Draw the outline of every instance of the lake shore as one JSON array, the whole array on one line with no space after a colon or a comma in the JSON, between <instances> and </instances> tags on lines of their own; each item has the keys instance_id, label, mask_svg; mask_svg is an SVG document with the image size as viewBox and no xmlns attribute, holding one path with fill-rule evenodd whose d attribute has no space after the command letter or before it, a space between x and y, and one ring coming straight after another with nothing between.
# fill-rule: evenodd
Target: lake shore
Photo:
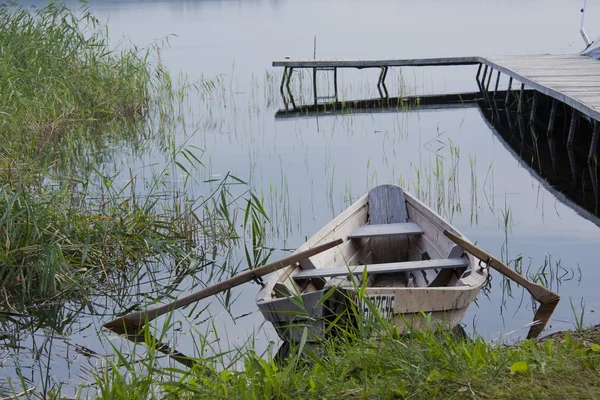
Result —
<instances>
[{"instance_id":1,"label":"lake shore","mask_svg":"<svg viewBox=\"0 0 600 400\"><path fill-rule=\"evenodd\" d=\"M348 399L371 398L458 398L529 398L533 399L584 398L597 398L600 394L600 325L576 332L568 331L554 333L538 340L527 340L509 345L487 342L480 338L461 338L447 332L418 332L399 338L386 336L376 340L370 338L356 341L340 341L325 343L320 354L309 350L305 351L306 357L298 357L299 351L293 352L282 364L247 351L241 358L243 367L238 371L220 369L204 361L201 368L177 372L178 378L174 380L174 369L155 369L149 364L143 363L145 369L130 370L126 375L106 375L107 380L98 380L100 398L233 398L256 399L271 398L284 399L313 398Z\"/></svg>"}]
</instances>

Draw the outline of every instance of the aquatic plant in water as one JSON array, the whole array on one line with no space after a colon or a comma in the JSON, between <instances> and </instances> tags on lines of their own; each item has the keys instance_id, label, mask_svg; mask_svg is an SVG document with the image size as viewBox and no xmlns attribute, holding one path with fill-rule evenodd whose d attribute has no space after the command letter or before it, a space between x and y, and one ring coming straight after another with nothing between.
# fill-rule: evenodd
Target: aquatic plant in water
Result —
<instances>
[{"instance_id":1,"label":"aquatic plant in water","mask_svg":"<svg viewBox=\"0 0 600 400\"><path fill-rule=\"evenodd\" d=\"M134 48L114 49L109 47L106 29L92 14L85 4L76 12L61 4L52 3L33 12L14 5L0 7L0 129L3 146L0 153L0 292L14 311L32 301L48 301L66 297L87 298L91 285L120 282L119 273L127 271L128 280L134 279L141 265L161 264L181 271L186 264L204 265L205 251L217 245L225 245L237 237L228 206L233 206L234 198L227 189L228 185L244 183L227 175L221 182L200 182L206 194L193 197L182 187L172 184L175 174L190 174L202 165L200 151L174 143L171 112L176 108L177 94L163 66L150 64L151 51ZM164 152L164 166L153 171L150 178L136 176L131 169L114 168L109 172L100 165L110 158L115 142L134 148L144 140L159 141ZM210 89L210 84L202 84L200 89ZM210 200L213 195L219 197L219 203Z\"/></svg>"}]
</instances>

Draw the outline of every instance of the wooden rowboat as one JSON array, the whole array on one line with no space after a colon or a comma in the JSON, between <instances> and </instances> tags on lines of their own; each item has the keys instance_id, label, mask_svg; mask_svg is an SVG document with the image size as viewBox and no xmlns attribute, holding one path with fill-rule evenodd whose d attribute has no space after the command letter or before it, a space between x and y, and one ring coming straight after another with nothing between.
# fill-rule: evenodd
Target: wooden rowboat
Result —
<instances>
[{"instance_id":1,"label":"wooden rowboat","mask_svg":"<svg viewBox=\"0 0 600 400\"><path fill-rule=\"evenodd\" d=\"M348 279L352 276L360 279L366 270L367 276L365 297L371 302L357 299L356 308L370 318L376 309L381 317L393 322L402 333L409 328L423 328L435 322L451 328L459 324L487 278L488 270L480 266L479 262L443 234L444 230L460 235L454 228L433 211L401 188L393 185L382 185L371 190L298 248L299 252L328 241L341 238L345 241L342 245L304 260L271 275L258 295L257 304L266 319L272 323L281 339L288 342L300 342L308 327L308 342L325 337L329 325L339 310L339 303L333 304L335 296L325 295L333 288L351 294L356 291L357 279ZM424 319L424 313L432 317ZM345 298L359 298L351 295Z\"/></svg>"}]
</instances>

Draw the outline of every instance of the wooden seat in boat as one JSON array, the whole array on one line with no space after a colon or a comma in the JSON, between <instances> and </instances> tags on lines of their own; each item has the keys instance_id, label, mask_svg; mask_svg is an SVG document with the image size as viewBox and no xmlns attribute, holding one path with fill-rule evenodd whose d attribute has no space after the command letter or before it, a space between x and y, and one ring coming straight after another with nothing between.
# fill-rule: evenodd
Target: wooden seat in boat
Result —
<instances>
[{"instance_id":1,"label":"wooden seat in boat","mask_svg":"<svg viewBox=\"0 0 600 400\"><path fill-rule=\"evenodd\" d=\"M380 237L419 235L424 233L423 229L413 222L405 222L403 223L390 223L386 224L364 225L359 227L348 236L348 239Z\"/></svg>"},{"instance_id":2,"label":"wooden seat in boat","mask_svg":"<svg viewBox=\"0 0 600 400\"><path fill-rule=\"evenodd\" d=\"M404 272L421 271L435 269L449 269L466 268L469 264L467 259L460 257L459 258L439 259L401 262L351 266L344 267L322 268L302 271L294 275L294 279L299 280L328 277L345 276L351 274L357 275L362 274L366 268L368 274L383 274Z\"/></svg>"}]
</instances>

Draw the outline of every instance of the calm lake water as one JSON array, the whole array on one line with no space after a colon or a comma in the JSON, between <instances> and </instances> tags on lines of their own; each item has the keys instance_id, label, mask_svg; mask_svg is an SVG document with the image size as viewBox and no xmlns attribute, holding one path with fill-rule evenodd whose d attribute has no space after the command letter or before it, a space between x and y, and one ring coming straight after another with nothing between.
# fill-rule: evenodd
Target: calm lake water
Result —
<instances>
[{"instance_id":1,"label":"calm lake water","mask_svg":"<svg viewBox=\"0 0 600 400\"><path fill-rule=\"evenodd\" d=\"M112 42L148 46L168 38L169 46L161 50L160 59L174 77L184 73L190 81L219 78L218 90L204 97L194 96L186 105L186 130L197 131L186 144L204 149L205 177L223 176L228 172L250 182L255 192L264 196L272 222L267 245L279 249L296 247L376 183L400 183L435 208L469 238L496 255L512 260L522 256L524 267L536 271L547 263L551 284L563 298L547 330L574 328L575 318L571 302L586 324L599 324L600 299L596 288L600 275L600 232L598 219L586 219L564 203L530 172L490 127L478 107L404 112L363 113L275 119L275 113L284 106L278 91L282 71L271 67L271 61L285 56L312 58L316 39L317 58L407 58L538 53L575 53L583 48L579 30L581 1L434 1L323 1L213 1L91 1L91 8L102 21L107 21ZM80 345L101 355L111 355L112 345L127 346L99 326L113 317L83 316L48 347L48 331L22 333L18 356L11 350L2 367L7 377L22 375L33 382L64 382L72 388L82 380L92 381L89 372L100 359L89 358L72 349ZM277 337L253 304L259 287L253 282L233 291L236 300L228 313L216 299L201 317L189 318L185 312L175 314L180 321L172 344L184 353L197 353L195 332L207 333L215 350L243 346L252 335L254 347L263 352ZM488 338L514 340L525 336L533 315L529 296L515 289L511 298L502 287L502 278L494 273L489 298L482 293L464 320L468 332L474 330ZM424 94L476 91L475 67L393 69L388 76L390 91ZM345 100L375 97L378 71L345 70L340 73L340 94ZM158 152L139 157L115 150L114 158L125 171L130 166L143 175L143 166L162 162ZM294 74L293 85L297 103L310 103L311 73ZM589 36L597 35L591 22L600 19L600 9L588 8ZM331 90L331 78L323 71L319 76L324 92ZM42 354L42 361L31 361L32 353ZM195 195L205 194L207 188L199 186ZM278 249L272 259L286 254Z\"/></svg>"}]
</instances>

